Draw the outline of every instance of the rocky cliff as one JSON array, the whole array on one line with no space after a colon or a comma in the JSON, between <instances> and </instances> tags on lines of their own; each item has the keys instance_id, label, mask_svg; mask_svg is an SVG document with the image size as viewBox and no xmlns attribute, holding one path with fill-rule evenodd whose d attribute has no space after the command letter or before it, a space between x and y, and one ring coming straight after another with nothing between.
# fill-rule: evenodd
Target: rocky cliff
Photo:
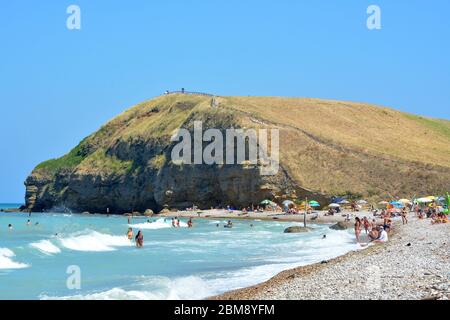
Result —
<instances>
[{"instance_id":1,"label":"rocky cliff","mask_svg":"<svg viewBox=\"0 0 450 320\"><path fill-rule=\"evenodd\" d=\"M26 180L26 208L32 210L67 209L78 212L121 213L149 209L157 211L166 206L173 208L186 208L194 204L202 208L224 205L245 206L258 203L265 198L278 199L308 196L323 202L330 196L346 194L371 198L394 196L410 197L415 194L442 193L450 189L450 122L405 114L391 109L356 103L310 99L299 99L256 97L211 97L196 95L176 94L164 96L136 105L106 124L63 157L40 163ZM259 128L278 129L280 133L280 169L276 175L261 175L261 164L238 163L233 165L181 164L172 162L171 153L176 143L170 139L180 127L192 131L195 121L202 121L203 129L216 128L222 131L229 128Z\"/></svg>"}]
</instances>

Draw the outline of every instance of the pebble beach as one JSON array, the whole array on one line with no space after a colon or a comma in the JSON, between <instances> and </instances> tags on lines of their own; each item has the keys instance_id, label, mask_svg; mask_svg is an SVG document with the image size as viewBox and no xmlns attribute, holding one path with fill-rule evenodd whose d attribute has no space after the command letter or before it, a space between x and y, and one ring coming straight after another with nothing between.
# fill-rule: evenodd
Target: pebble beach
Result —
<instances>
[{"instance_id":1,"label":"pebble beach","mask_svg":"<svg viewBox=\"0 0 450 320\"><path fill-rule=\"evenodd\" d=\"M407 225L402 225L401 220L396 220L389 242L381 245L372 245L363 250L351 252L343 256L327 261L282 272L268 281L258 285L226 293L210 299L231 300L328 300L332 299L347 300L448 300L450 296L449 286L450 278L450 260L449 239L450 224L442 224L432 225L430 219L420 220L411 214Z\"/></svg>"}]
</instances>

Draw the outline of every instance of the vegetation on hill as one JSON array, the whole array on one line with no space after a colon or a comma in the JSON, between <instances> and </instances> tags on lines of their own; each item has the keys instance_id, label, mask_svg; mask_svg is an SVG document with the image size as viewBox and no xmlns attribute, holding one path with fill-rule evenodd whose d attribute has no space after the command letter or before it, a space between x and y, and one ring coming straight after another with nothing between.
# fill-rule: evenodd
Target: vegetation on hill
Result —
<instances>
[{"instance_id":1,"label":"vegetation on hill","mask_svg":"<svg viewBox=\"0 0 450 320\"><path fill-rule=\"evenodd\" d=\"M216 108L211 108L211 97L196 95L175 94L155 98L132 107L110 121L64 156L41 163L34 170L31 178L45 176L49 181L61 175L84 176L122 176L134 181L140 181L139 174L157 174L170 169L170 138L178 128L191 128L194 120L201 120L209 127L227 129L232 127L255 128L275 128L280 130L280 157L282 169L296 185L302 188L327 195L349 194L374 198L401 196L410 197L415 194L442 193L450 189L450 121L423 117L404 113L388 108L361 103L303 98L257 97L215 97ZM58 189L58 198L65 192L71 197L75 193L68 193L67 188L56 184L44 190ZM36 198L36 190L31 187L27 193L30 198ZM152 185L145 190L154 190L158 186ZM31 179L29 185L36 184L35 179ZM42 196L52 197L41 190Z\"/></svg>"}]
</instances>

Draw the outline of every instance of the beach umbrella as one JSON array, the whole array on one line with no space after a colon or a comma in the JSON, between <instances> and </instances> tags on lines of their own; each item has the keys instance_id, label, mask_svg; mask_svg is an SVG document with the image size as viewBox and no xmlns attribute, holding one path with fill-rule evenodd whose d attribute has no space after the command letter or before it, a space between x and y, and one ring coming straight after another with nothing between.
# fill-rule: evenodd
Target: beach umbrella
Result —
<instances>
[{"instance_id":1,"label":"beach umbrella","mask_svg":"<svg viewBox=\"0 0 450 320\"><path fill-rule=\"evenodd\" d=\"M349 204L350 202L344 199L345 200L341 200L340 202L337 203L340 204Z\"/></svg>"},{"instance_id":2,"label":"beach umbrella","mask_svg":"<svg viewBox=\"0 0 450 320\"><path fill-rule=\"evenodd\" d=\"M272 201L271 201L267 199L266 199L260 202L262 203L259 203L263 205L267 205L271 204Z\"/></svg>"},{"instance_id":3,"label":"beach umbrella","mask_svg":"<svg viewBox=\"0 0 450 320\"><path fill-rule=\"evenodd\" d=\"M336 203L333 203L331 204L327 207L336 208L340 207L340 205Z\"/></svg>"},{"instance_id":4,"label":"beach umbrella","mask_svg":"<svg viewBox=\"0 0 450 320\"><path fill-rule=\"evenodd\" d=\"M390 203L386 201L382 201L377 204L383 205L386 205Z\"/></svg>"},{"instance_id":5,"label":"beach umbrella","mask_svg":"<svg viewBox=\"0 0 450 320\"><path fill-rule=\"evenodd\" d=\"M365 200L359 200L358 199L357 204L362 205L368 204L369 203Z\"/></svg>"},{"instance_id":6,"label":"beach umbrella","mask_svg":"<svg viewBox=\"0 0 450 320\"><path fill-rule=\"evenodd\" d=\"M294 202L290 200L286 200L281 203L285 206L288 206L292 204L294 204Z\"/></svg>"},{"instance_id":7,"label":"beach umbrella","mask_svg":"<svg viewBox=\"0 0 450 320\"><path fill-rule=\"evenodd\" d=\"M321 205L316 201L313 200L309 202L309 205L312 207L320 207Z\"/></svg>"},{"instance_id":8,"label":"beach umbrella","mask_svg":"<svg viewBox=\"0 0 450 320\"><path fill-rule=\"evenodd\" d=\"M404 204L409 204L412 202L410 200L406 199L401 199L397 201L400 202Z\"/></svg>"},{"instance_id":9,"label":"beach umbrella","mask_svg":"<svg viewBox=\"0 0 450 320\"><path fill-rule=\"evenodd\" d=\"M421 203L429 203L433 202L433 200L429 198L425 197L426 198L420 198L416 200L416 202Z\"/></svg>"},{"instance_id":10,"label":"beach umbrella","mask_svg":"<svg viewBox=\"0 0 450 320\"><path fill-rule=\"evenodd\" d=\"M426 197L425 198L435 201L433 200L436 200L436 197L434 196L428 196Z\"/></svg>"},{"instance_id":11,"label":"beach umbrella","mask_svg":"<svg viewBox=\"0 0 450 320\"><path fill-rule=\"evenodd\" d=\"M397 208L403 208L404 206L405 205L401 202L397 201L393 201L391 202L390 203L390 204Z\"/></svg>"}]
</instances>

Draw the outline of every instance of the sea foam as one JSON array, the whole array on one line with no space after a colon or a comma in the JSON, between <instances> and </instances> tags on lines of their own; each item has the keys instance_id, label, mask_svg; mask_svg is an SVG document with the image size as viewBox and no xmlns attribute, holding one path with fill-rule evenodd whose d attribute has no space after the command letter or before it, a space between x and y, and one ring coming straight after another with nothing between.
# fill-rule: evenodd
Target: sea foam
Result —
<instances>
[{"instance_id":1,"label":"sea foam","mask_svg":"<svg viewBox=\"0 0 450 320\"><path fill-rule=\"evenodd\" d=\"M47 240L40 240L42 241L35 242L30 244L30 246L39 250L44 253L49 255L56 254L61 252L60 248L59 248L52 243L51 241Z\"/></svg>"},{"instance_id":2,"label":"sea foam","mask_svg":"<svg viewBox=\"0 0 450 320\"><path fill-rule=\"evenodd\" d=\"M116 287L106 291L96 292L80 295L53 297L45 295L39 297L43 300L179 300L200 299L205 298L211 295L213 291L210 291L208 283L199 277L194 276L190 276L172 279L165 277L141 277L137 287L129 290L122 288Z\"/></svg>"},{"instance_id":3,"label":"sea foam","mask_svg":"<svg viewBox=\"0 0 450 320\"><path fill-rule=\"evenodd\" d=\"M76 234L66 237L59 239L61 245L68 249L79 251L89 251L93 252L112 251L116 250L116 247L132 246L132 243L125 235L121 236L115 236L94 231L88 231L81 234Z\"/></svg>"},{"instance_id":4,"label":"sea foam","mask_svg":"<svg viewBox=\"0 0 450 320\"><path fill-rule=\"evenodd\" d=\"M12 258L15 257L15 253L9 249L7 248L0 248L0 269L17 269L26 268L30 266L26 264L13 261Z\"/></svg>"}]
</instances>

